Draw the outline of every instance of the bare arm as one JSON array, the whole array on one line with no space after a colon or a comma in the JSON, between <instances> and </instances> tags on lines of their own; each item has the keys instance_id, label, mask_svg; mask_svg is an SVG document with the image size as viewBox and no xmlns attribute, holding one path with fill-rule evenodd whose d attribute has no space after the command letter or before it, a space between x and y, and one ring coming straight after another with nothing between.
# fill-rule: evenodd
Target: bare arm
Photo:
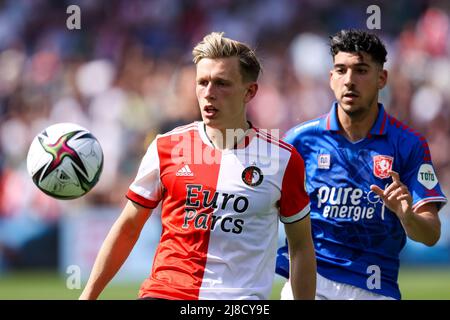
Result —
<instances>
[{"instance_id":1,"label":"bare arm","mask_svg":"<svg viewBox=\"0 0 450 320\"><path fill-rule=\"evenodd\" d=\"M152 210L140 206L130 201L128 201L121 214L112 227L102 245L98 254L88 281L82 293L78 299L85 300L97 299L100 294L109 282L116 274L131 252L136 242L145 223L150 216Z\"/></svg>"},{"instance_id":2,"label":"bare arm","mask_svg":"<svg viewBox=\"0 0 450 320\"><path fill-rule=\"evenodd\" d=\"M426 244L424 245L432 246L437 243L440 237L441 230L441 226L438 214L438 210L435 203L427 203L413 211L408 218L401 220L403 226L408 237L413 240Z\"/></svg>"},{"instance_id":3,"label":"bare arm","mask_svg":"<svg viewBox=\"0 0 450 320\"><path fill-rule=\"evenodd\" d=\"M285 224L285 229L287 238L290 257L290 278L294 299L306 299L315 300L316 285L316 262L314 248L311 234L311 230L310 215L297 222L290 224Z\"/></svg>"},{"instance_id":4,"label":"bare arm","mask_svg":"<svg viewBox=\"0 0 450 320\"><path fill-rule=\"evenodd\" d=\"M408 189L400 180L398 173L391 171L390 173L394 181L384 190L380 189L378 186L372 185L371 190L378 194L383 200L387 207L396 214L402 224L407 236L413 240L423 243L426 245L431 246L435 244L439 239L441 226L438 214L438 210L436 204L432 203L425 204L413 210L412 207L412 197Z\"/></svg>"}]
</instances>

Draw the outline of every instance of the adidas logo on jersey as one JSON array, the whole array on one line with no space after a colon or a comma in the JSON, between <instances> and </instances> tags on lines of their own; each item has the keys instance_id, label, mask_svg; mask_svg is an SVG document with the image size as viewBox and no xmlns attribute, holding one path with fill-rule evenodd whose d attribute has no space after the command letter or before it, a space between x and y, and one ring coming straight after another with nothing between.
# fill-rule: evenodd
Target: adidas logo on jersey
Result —
<instances>
[{"instance_id":1,"label":"adidas logo on jersey","mask_svg":"<svg viewBox=\"0 0 450 320\"><path fill-rule=\"evenodd\" d=\"M193 172L192 172L187 164L182 167L182 168L177 171L176 176L194 176Z\"/></svg>"}]
</instances>

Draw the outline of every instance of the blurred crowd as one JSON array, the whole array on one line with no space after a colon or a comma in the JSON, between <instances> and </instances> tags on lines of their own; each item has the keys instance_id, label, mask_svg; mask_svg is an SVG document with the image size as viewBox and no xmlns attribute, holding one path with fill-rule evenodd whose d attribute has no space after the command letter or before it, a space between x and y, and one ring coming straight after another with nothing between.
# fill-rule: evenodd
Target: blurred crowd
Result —
<instances>
[{"instance_id":1,"label":"blurred crowd","mask_svg":"<svg viewBox=\"0 0 450 320\"><path fill-rule=\"evenodd\" d=\"M226 36L246 42L256 49L262 61L264 71L260 79L260 90L248 108L248 117L256 126L269 129L278 128L282 134L292 126L326 113L332 105L333 97L328 85L328 72L331 66L331 57L327 46L328 36L343 28L366 28L367 6L377 4L381 10L381 30L374 30L385 41L388 51L388 86L382 91L381 100L391 114L423 134L428 139L434 164L445 195L450 195L450 2L425 0L375 1L295 0L111 0L54 1L48 0L2 0L0 4L0 270L2 253L6 255L58 220L68 207L99 206L121 207L125 202L124 194L135 175L141 159L149 143L158 134L200 118L195 95L195 71L191 58L192 47L210 31L224 31ZM26 170L26 153L34 136L48 126L58 122L74 122L90 130L101 143L105 158L104 171L98 184L86 197L68 202L56 201L46 196L34 186ZM67 6L77 4L81 10L81 30L69 30L66 26ZM448 219L447 209L441 215Z\"/></svg>"}]
</instances>

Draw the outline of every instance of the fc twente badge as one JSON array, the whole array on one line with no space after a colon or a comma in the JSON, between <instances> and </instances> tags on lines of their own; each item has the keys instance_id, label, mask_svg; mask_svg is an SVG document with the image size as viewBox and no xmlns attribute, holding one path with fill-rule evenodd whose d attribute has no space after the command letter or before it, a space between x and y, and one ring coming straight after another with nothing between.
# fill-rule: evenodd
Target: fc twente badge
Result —
<instances>
[{"instance_id":1,"label":"fc twente badge","mask_svg":"<svg viewBox=\"0 0 450 320\"><path fill-rule=\"evenodd\" d=\"M257 186L261 184L263 180L263 175L261 171L258 167L254 166L250 166L246 168L245 168L242 173L242 179L244 183L250 186Z\"/></svg>"},{"instance_id":2,"label":"fc twente badge","mask_svg":"<svg viewBox=\"0 0 450 320\"><path fill-rule=\"evenodd\" d=\"M389 171L393 169L392 168L394 158L389 156L383 155L377 155L373 157L373 172L375 176L381 179L384 179L389 177Z\"/></svg>"}]
</instances>

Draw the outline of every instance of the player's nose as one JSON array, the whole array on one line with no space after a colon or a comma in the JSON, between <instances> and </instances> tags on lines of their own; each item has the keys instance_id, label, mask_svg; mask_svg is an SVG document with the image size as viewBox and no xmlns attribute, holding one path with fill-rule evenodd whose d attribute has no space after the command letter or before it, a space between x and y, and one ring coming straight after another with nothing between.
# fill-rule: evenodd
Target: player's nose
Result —
<instances>
[{"instance_id":1,"label":"player's nose","mask_svg":"<svg viewBox=\"0 0 450 320\"><path fill-rule=\"evenodd\" d=\"M353 86L354 86L354 74L350 67L348 69L344 77L344 85L350 88Z\"/></svg>"},{"instance_id":2,"label":"player's nose","mask_svg":"<svg viewBox=\"0 0 450 320\"><path fill-rule=\"evenodd\" d=\"M210 83L205 87L204 96L207 100L211 100L215 99L215 92L214 87L212 83Z\"/></svg>"}]
</instances>

